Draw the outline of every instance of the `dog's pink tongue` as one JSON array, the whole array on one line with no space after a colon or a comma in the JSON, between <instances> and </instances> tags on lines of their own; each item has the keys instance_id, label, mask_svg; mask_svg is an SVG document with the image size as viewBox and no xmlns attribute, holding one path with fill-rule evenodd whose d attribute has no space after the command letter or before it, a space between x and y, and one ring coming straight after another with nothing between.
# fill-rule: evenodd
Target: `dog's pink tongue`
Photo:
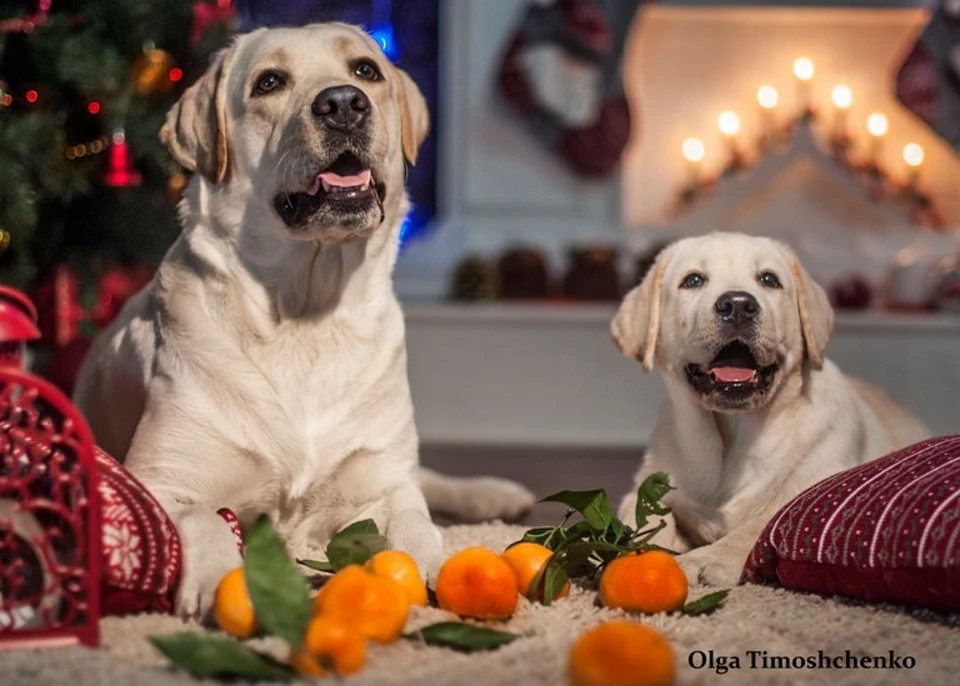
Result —
<instances>
[{"instance_id":1,"label":"dog's pink tongue","mask_svg":"<svg viewBox=\"0 0 960 686\"><path fill-rule=\"evenodd\" d=\"M719 381L730 383L740 383L750 381L755 377L756 372L755 369L734 367L714 367L710 369L711 374Z\"/></svg>"},{"instance_id":2,"label":"dog's pink tongue","mask_svg":"<svg viewBox=\"0 0 960 686\"><path fill-rule=\"evenodd\" d=\"M370 170L362 170L359 174L343 176L329 171L320 173L319 178L324 182L330 186L341 187L353 187L362 186L369 182L371 175Z\"/></svg>"}]
</instances>

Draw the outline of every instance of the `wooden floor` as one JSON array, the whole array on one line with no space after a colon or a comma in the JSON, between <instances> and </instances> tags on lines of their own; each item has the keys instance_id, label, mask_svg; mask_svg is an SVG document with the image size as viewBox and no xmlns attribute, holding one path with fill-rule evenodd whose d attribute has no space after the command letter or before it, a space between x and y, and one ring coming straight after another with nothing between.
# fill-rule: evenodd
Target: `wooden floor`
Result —
<instances>
[{"instance_id":1,"label":"wooden floor","mask_svg":"<svg viewBox=\"0 0 960 686\"><path fill-rule=\"evenodd\" d=\"M540 498L561 490L584 490L606 488L615 509L624 495L632 488L632 477L639 465L642 454L642 449L548 448L423 445L420 450L423 464L448 474L461 476L492 475L513 479L524 484ZM523 520L523 524L540 525L556 523L565 511L565 506L551 503L537 504L531 513Z\"/></svg>"}]
</instances>

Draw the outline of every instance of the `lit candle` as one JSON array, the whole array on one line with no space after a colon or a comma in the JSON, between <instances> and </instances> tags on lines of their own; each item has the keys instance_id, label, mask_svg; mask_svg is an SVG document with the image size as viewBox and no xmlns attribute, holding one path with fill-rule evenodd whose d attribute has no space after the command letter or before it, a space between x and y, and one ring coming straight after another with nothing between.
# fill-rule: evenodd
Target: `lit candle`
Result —
<instances>
[{"instance_id":1,"label":"lit candle","mask_svg":"<svg viewBox=\"0 0 960 686\"><path fill-rule=\"evenodd\" d=\"M765 145L773 136L774 130L774 110L777 106L779 98L777 90L773 87L768 85L763 85L758 89L757 96L757 100L761 109L762 125L763 132L762 136L762 140Z\"/></svg>"},{"instance_id":2,"label":"lit candle","mask_svg":"<svg viewBox=\"0 0 960 686\"><path fill-rule=\"evenodd\" d=\"M804 114L810 112L810 82L814 76L815 70L813 62L809 58L801 57L795 60L793 64L793 72L797 80L798 88L798 99L801 110Z\"/></svg>"},{"instance_id":3,"label":"lit candle","mask_svg":"<svg viewBox=\"0 0 960 686\"><path fill-rule=\"evenodd\" d=\"M837 85L832 90L831 97L835 110L834 136L839 139L846 139L846 124L847 112L852 104L853 97L851 89L845 85Z\"/></svg>"},{"instance_id":4,"label":"lit candle","mask_svg":"<svg viewBox=\"0 0 960 686\"><path fill-rule=\"evenodd\" d=\"M705 155L705 148L703 143L700 139L694 138L688 138L683 141L682 148L683 156L688 162L692 186L698 186L700 181L700 167Z\"/></svg>"},{"instance_id":5,"label":"lit candle","mask_svg":"<svg viewBox=\"0 0 960 686\"><path fill-rule=\"evenodd\" d=\"M924 150L919 144L913 143L909 143L903 149L902 155L905 163L909 167L908 178L908 186L913 187L917 182L919 175L919 171L924 161Z\"/></svg>"},{"instance_id":6,"label":"lit candle","mask_svg":"<svg viewBox=\"0 0 960 686\"><path fill-rule=\"evenodd\" d=\"M867 130L871 137L871 142L870 163L875 168L879 168L879 159L882 153L883 139L888 131L888 121L886 116L881 113L875 112L869 115L867 119Z\"/></svg>"}]
</instances>

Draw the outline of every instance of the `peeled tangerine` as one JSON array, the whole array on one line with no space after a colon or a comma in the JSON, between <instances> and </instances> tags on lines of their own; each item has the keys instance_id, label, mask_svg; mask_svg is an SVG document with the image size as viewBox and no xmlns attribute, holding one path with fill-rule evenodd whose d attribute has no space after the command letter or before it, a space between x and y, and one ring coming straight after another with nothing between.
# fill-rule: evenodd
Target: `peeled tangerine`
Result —
<instances>
[{"instance_id":1,"label":"peeled tangerine","mask_svg":"<svg viewBox=\"0 0 960 686\"><path fill-rule=\"evenodd\" d=\"M510 616L516 608L518 598L516 577L509 564L493 551L478 547L472 547L463 550L448 558L439 571L436 583L437 602L441 608L465 617L485 619L504 619Z\"/></svg>"},{"instance_id":2,"label":"peeled tangerine","mask_svg":"<svg viewBox=\"0 0 960 686\"><path fill-rule=\"evenodd\" d=\"M374 575L358 565L349 565L337 573L323 585L314 599L315 613L336 618L356 627L364 637L383 643L393 642L400 636L406 623L409 612L410 603L402 587L391 579Z\"/></svg>"},{"instance_id":3,"label":"peeled tangerine","mask_svg":"<svg viewBox=\"0 0 960 686\"><path fill-rule=\"evenodd\" d=\"M319 615L312 619L305 634L303 651L291 650L290 657L290 664L297 673L310 676L323 676L331 672L344 676L357 672L364 666L366 658L366 641L357 628L348 623L334 617Z\"/></svg>"}]
</instances>

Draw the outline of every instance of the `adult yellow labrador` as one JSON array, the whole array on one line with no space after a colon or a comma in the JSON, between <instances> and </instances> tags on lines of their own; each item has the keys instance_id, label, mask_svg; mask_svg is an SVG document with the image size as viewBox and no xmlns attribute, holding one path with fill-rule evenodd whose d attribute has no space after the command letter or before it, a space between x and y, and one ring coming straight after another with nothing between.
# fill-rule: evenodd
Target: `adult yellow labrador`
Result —
<instances>
[{"instance_id":1,"label":"adult yellow labrador","mask_svg":"<svg viewBox=\"0 0 960 686\"><path fill-rule=\"evenodd\" d=\"M640 286L628 294L611 327L613 338L625 354L640 361L645 369L660 368L668 397L635 481L639 484L650 472L667 471L676 487L664 500L672 509L662 543L684 553L678 559L691 581L719 585L736 584L749 551L768 520L787 501L821 479L926 437L926 428L875 387L847 377L824 356L835 318L823 289L811 279L788 247L777 241L738 234L716 233L707 236L682 240L666 248ZM619 514L631 522L636 501L635 493L623 501Z\"/></svg>"},{"instance_id":2,"label":"adult yellow labrador","mask_svg":"<svg viewBox=\"0 0 960 686\"><path fill-rule=\"evenodd\" d=\"M404 187L405 162L414 163L429 125L423 97L409 76L389 63L375 42L357 28L337 23L303 27L260 30L238 37L170 112L160 135L180 165L195 171L180 208L184 230L150 283L96 342L81 372L75 397L103 447L126 463L173 517L183 539L185 567L177 608L185 616L205 612L219 577L241 560L217 509L229 506L244 522L261 512L269 513L292 550L321 545L337 530L352 521L372 517L384 529L392 547L408 550L429 574L442 560L442 541L426 505L470 519L513 517L532 505L532 495L518 484L498 479L454 479L418 469L418 442L407 379L403 316L390 282L401 224L409 206Z\"/></svg>"}]
</instances>

